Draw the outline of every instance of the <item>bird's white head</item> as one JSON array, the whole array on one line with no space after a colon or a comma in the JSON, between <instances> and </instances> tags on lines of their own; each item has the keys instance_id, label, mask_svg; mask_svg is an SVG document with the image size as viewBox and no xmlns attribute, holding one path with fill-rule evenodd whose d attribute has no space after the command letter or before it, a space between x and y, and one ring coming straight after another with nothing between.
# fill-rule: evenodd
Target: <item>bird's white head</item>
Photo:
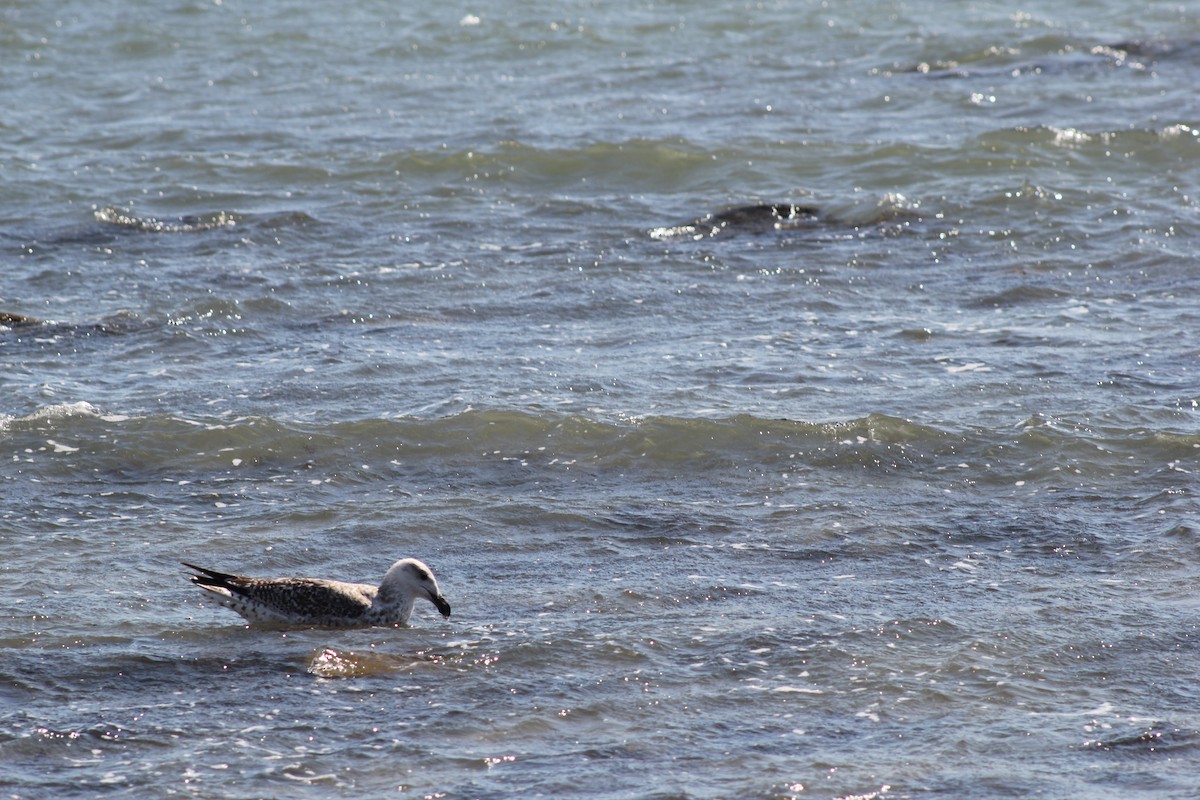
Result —
<instances>
[{"instance_id":1,"label":"bird's white head","mask_svg":"<svg viewBox=\"0 0 1200 800\"><path fill-rule=\"evenodd\" d=\"M380 586L380 595L384 597L404 597L411 598L422 597L428 599L446 619L451 616L451 607L442 595L432 571L422 562L413 558L407 558L395 562L386 574Z\"/></svg>"}]
</instances>

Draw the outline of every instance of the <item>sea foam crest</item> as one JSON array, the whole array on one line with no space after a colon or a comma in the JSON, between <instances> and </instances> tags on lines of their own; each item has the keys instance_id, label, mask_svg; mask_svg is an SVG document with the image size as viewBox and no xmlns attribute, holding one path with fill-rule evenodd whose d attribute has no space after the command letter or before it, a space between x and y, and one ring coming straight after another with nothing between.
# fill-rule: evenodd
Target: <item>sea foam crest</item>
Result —
<instances>
[{"instance_id":1,"label":"sea foam crest","mask_svg":"<svg viewBox=\"0 0 1200 800\"><path fill-rule=\"evenodd\" d=\"M0 415L0 431L4 431L10 428L13 424L34 423L41 421L65 419L72 417L95 417L111 422L119 422L129 419L127 415L113 414L104 414L92 404L86 401L55 403L44 406L29 414L21 416L9 415Z\"/></svg>"}]
</instances>

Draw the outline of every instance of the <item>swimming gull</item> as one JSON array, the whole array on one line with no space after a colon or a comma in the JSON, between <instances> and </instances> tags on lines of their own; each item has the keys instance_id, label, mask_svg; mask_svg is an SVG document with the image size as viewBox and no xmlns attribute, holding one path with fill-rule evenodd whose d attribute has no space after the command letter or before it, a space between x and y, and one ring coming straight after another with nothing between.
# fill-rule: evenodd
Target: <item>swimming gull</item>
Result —
<instances>
[{"instance_id":1,"label":"swimming gull","mask_svg":"<svg viewBox=\"0 0 1200 800\"><path fill-rule=\"evenodd\" d=\"M417 597L429 599L446 619L452 611L429 568L418 559L406 558L393 563L379 586L311 578L254 578L224 573L182 562L187 567L199 573L189 577L196 585L216 595L218 601L251 622L339 627L358 627L407 625Z\"/></svg>"}]
</instances>

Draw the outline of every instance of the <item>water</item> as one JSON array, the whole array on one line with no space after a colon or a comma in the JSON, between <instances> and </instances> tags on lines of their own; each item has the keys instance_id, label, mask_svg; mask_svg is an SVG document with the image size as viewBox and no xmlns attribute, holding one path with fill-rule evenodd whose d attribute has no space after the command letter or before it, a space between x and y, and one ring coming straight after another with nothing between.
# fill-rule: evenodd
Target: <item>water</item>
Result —
<instances>
[{"instance_id":1,"label":"water","mask_svg":"<svg viewBox=\"0 0 1200 800\"><path fill-rule=\"evenodd\" d=\"M1197 512L1200 287L1200 19L1185 4L848 2L727 5L483 2L428 8L418 4L195 1L133 7L78 1L0 7L0 260L1 487L0 782L7 797L1097 797L1191 797L1200 756ZM448 622L423 605L407 630L250 630L187 583L179 560L256 575L310 575L370 582L403 555L429 562L455 612ZM782 203L816 209L791 219L725 209Z\"/></svg>"}]
</instances>

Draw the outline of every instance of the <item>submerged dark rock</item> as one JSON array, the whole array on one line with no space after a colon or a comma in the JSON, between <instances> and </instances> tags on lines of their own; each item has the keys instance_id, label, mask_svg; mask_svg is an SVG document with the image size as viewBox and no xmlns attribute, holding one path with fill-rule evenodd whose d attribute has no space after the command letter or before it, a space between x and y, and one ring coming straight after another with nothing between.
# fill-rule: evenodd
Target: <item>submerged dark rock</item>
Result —
<instances>
[{"instance_id":1,"label":"submerged dark rock","mask_svg":"<svg viewBox=\"0 0 1200 800\"><path fill-rule=\"evenodd\" d=\"M19 313L0 311L0 334L8 332L20 339L22 333L31 333L40 338L68 336L120 335L158 327L160 323L142 318L128 311L121 311L93 322L75 323L41 319Z\"/></svg>"},{"instance_id":2,"label":"submerged dark rock","mask_svg":"<svg viewBox=\"0 0 1200 800\"><path fill-rule=\"evenodd\" d=\"M978 53L965 55L960 58L949 58L873 70L873 74L917 74L933 79L999 78L1062 73L1081 69L1116 68L1147 70L1163 62L1200 62L1200 37L1163 37L1157 38L1128 40L1091 46L1066 44L1059 51L1039 54L1027 54L1017 47L992 47Z\"/></svg>"},{"instance_id":3,"label":"submerged dark rock","mask_svg":"<svg viewBox=\"0 0 1200 800\"><path fill-rule=\"evenodd\" d=\"M889 235L907 230L912 223L930 218L928 214L921 212L918 204L897 193L889 193L879 198L874 204L865 203L828 211L813 205L786 203L768 203L736 206L713 212L690 222L651 229L648 233L652 239L698 241L739 236L768 236L775 233L782 242L799 239L859 237L873 235Z\"/></svg>"},{"instance_id":4,"label":"submerged dark rock","mask_svg":"<svg viewBox=\"0 0 1200 800\"><path fill-rule=\"evenodd\" d=\"M174 219L163 219L147 216L137 216L128 211L112 207L106 207L94 211L97 222L130 230L149 233L192 233L234 226L238 221L236 215L223 211L202 215L187 215Z\"/></svg>"},{"instance_id":5,"label":"submerged dark rock","mask_svg":"<svg viewBox=\"0 0 1200 800\"><path fill-rule=\"evenodd\" d=\"M710 215L704 219L710 224L724 228L731 225L742 227L769 226L773 227L783 222L789 222L801 219L812 219L818 215L817 207L784 203L780 204L760 204L736 207Z\"/></svg>"},{"instance_id":6,"label":"submerged dark rock","mask_svg":"<svg viewBox=\"0 0 1200 800\"><path fill-rule=\"evenodd\" d=\"M1106 739L1091 740L1084 743L1083 747L1094 750L1135 752L1149 754L1154 753L1187 750L1191 751L1200 747L1200 731L1159 725L1131 733L1119 735Z\"/></svg>"},{"instance_id":7,"label":"submerged dark rock","mask_svg":"<svg viewBox=\"0 0 1200 800\"><path fill-rule=\"evenodd\" d=\"M741 233L758 234L795 226L818 219L820 211L814 206L787 203L740 205L711 213L689 223L675 226L654 229L649 234L654 238L688 238L699 239Z\"/></svg>"},{"instance_id":8,"label":"submerged dark rock","mask_svg":"<svg viewBox=\"0 0 1200 800\"><path fill-rule=\"evenodd\" d=\"M0 311L0 326L8 328L26 328L40 325L41 321L35 318L23 314Z\"/></svg>"},{"instance_id":9,"label":"submerged dark rock","mask_svg":"<svg viewBox=\"0 0 1200 800\"><path fill-rule=\"evenodd\" d=\"M1193 60L1200 60L1200 37L1159 38L1123 41L1093 48L1091 52L1115 57L1122 61L1127 60L1131 56L1142 60L1157 61L1166 59Z\"/></svg>"}]
</instances>

